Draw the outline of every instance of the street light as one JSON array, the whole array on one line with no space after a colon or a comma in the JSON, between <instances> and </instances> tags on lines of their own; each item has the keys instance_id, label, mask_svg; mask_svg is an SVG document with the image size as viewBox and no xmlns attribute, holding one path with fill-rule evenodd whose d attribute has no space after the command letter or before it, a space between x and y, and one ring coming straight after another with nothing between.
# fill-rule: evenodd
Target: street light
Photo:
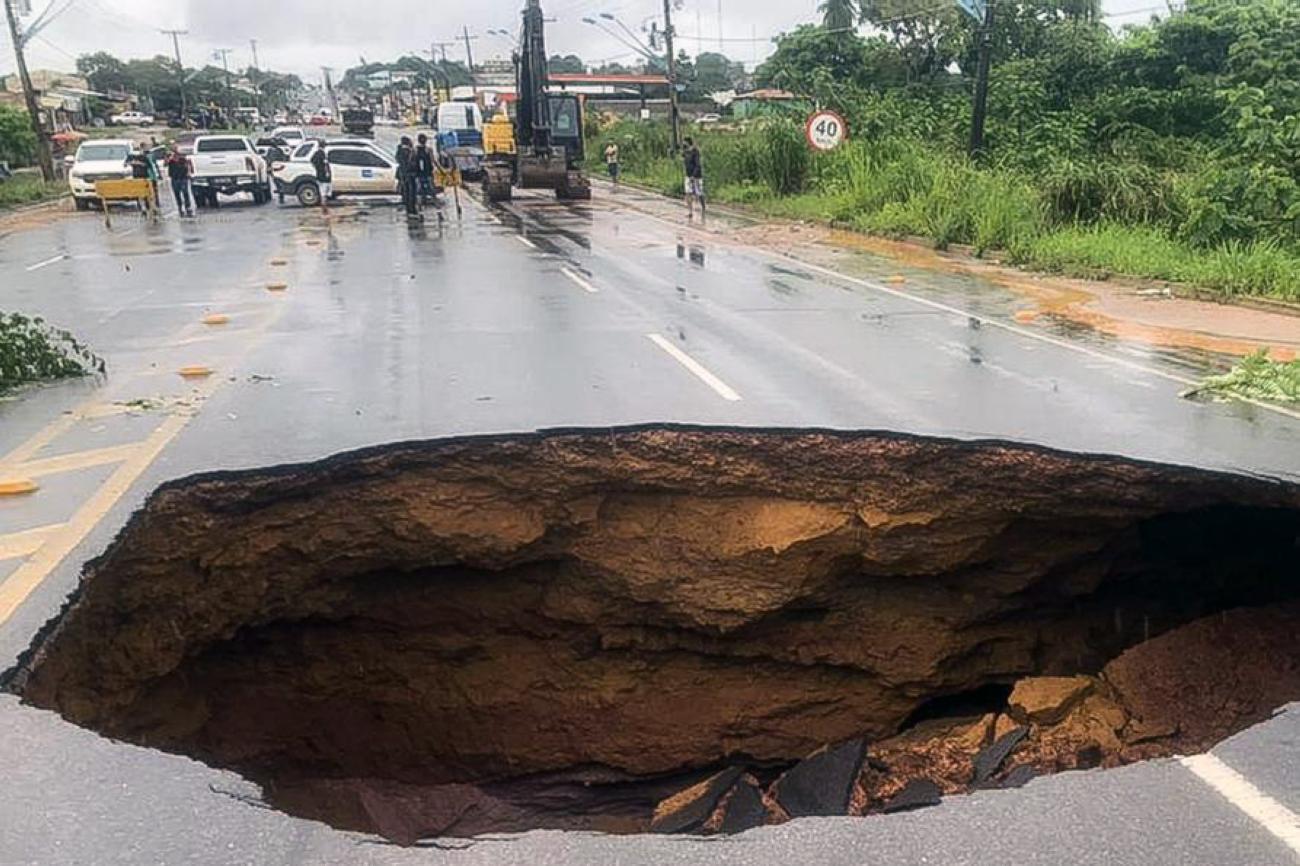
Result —
<instances>
[{"instance_id":1,"label":"street light","mask_svg":"<svg viewBox=\"0 0 1300 866\"><path fill-rule=\"evenodd\" d=\"M642 43L639 35L632 33L632 29L611 12L602 12L601 16L604 20L613 22L623 28L623 33L627 34L632 37L633 42L636 42L640 47ZM649 51L648 47L645 51Z\"/></svg>"},{"instance_id":2,"label":"street light","mask_svg":"<svg viewBox=\"0 0 1300 866\"><path fill-rule=\"evenodd\" d=\"M653 54L638 41L630 41L615 31L609 28L600 22L590 17L584 17L582 21L590 25L597 27L620 42L648 59L653 61L658 60L657 56Z\"/></svg>"}]
</instances>

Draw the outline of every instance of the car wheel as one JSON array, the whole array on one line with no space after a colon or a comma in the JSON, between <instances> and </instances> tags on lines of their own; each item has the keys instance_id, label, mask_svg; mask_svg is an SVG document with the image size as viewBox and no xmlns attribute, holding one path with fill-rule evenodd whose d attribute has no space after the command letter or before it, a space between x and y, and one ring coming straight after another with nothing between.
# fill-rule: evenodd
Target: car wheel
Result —
<instances>
[{"instance_id":1,"label":"car wheel","mask_svg":"<svg viewBox=\"0 0 1300 866\"><path fill-rule=\"evenodd\" d=\"M74 199L76 210L81 211L86 211L90 209L90 201L87 199L78 197Z\"/></svg>"},{"instance_id":2,"label":"car wheel","mask_svg":"<svg viewBox=\"0 0 1300 866\"><path fill-rule=\"evenodd\" d=\"M318 207L321 203L321 192L319 186L313 182L308 182L300 185L296 192L297 199L302 206L307 207Z\"/></svg>"}]
</instances>

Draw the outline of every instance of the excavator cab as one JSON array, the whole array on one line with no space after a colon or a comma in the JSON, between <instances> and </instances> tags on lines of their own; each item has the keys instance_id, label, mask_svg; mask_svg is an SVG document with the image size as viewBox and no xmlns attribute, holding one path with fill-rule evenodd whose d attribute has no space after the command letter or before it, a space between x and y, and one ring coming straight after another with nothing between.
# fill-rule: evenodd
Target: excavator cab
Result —
<instances>
[{"instance_id":1,"label":"excavator cab","mask_svg":"<svg viewBox=\"0 0 1300 866\"><path fill-rule=\"evenodd\" d=\"M580 165L584 158L584 148L582 110L579 97L573 94L553 93L548 95L551 120L551 141L554 146L563 146L567 154L567 160L570 166Z\"/></svg>"}]
</instances>

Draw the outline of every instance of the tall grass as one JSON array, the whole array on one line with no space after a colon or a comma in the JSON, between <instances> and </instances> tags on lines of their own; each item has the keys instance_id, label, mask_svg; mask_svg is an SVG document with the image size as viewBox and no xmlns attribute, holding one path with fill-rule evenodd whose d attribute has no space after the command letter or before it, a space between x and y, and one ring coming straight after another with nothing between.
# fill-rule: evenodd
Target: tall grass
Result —
<instances>
[{"instance_id":1,"label":"tall grass","mask_svg":"<svg viewBox=\"0 0 1300 866\"><path fill-rule=\"evenodd\" d=\"M1184 207L1175 177L1166 169L1110 157L1090 162L1066 158L1050 159L1032 170L1011 165L977 166L949 148L907 138L852 141L831 153L810 154L794 123L764 123L741 130L696 132L710 186L720 199L749 205L771 214L807 220L843 222L867 232L928 238L937 248L969 243L981 255L990 250L1005 250L1013 263L1050 271L1080 275L1119 274L1181 282L1231 295L1253 294L1300 302L1300 251L1270 240L1234 241L1218 245L1195 245L1180 238ZM622 122L600 135L620 141L627 174L668 194L681 195L682 168L669 156L666 126Z\"/></svg>"}]
</instances>

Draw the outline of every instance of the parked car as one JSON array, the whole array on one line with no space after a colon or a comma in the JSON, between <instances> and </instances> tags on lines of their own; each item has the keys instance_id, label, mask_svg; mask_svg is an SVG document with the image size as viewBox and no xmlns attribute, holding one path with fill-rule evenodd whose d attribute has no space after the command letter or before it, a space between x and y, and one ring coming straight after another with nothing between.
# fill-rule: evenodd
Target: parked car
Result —
<instances>
[{"instance_id":1,"label":"parked car","mask_svg":"<svg viewBox=\"0 0 1300 866\"><path fill-rule=\"evenodd\" d=\"M708 113L698 117L695 122L700 125L707 125L719 123L722 120L721 115L714 113Z\"/></svg>"},{"instance_id":2,"label":"parked car","mask_svg":"<svg viewBox=\"0 0 1300 866\"><path fill-rule=\"evenodd\" d=\"M311 160L317 148L324 147L331 167L333 192L337 195L398 195L397 164L394 157L369 141L352 141L330 142L308 141L295 150L290 161L272 166L272 174L278 194L295 196L301 205L309 207L320 205L321 195Z\"/></svg>"},{"instance_id":3,"label":"parked car","mask_svg":"<svg viewBox=\"0 0 1300 866\"><path fill-rule=\"evenodd\" d=\"M294 147L284 139L272 136L266 136L258 139L255 143L256 150L266 161L268 165L273 165L278 162L287 162Z\"/></svg>"},{"instance_id":4,"label":"parked car","mask_svg":"<svg viewBox=\"0 0 1300 866\"><path fill-rule=\"evenodd\" d=\"M205 135L196 138L190 158L194 168L192 186L195 204L199 206L218 206L218 196L246 192L251 194L255 204L263 204L271 200L271 181L266 161L247 137L231 135Z\"/></svg>"},{"instance_id":5,"label":"parked car","mask_svg":"<svg viewBox=\"0 0 1300 866\"><path fill-rule=\"evenodd\" d=\"M330 124L330 118L324 115L317 114L312 116L310 120L310 126L324 126Z\"/></svg>"},{"instance_id":6,"label":"parked car","mask_svg":"<svg viewBox=\"0 0 1300 866\"><path fill-rule=\"evenodd\" d=\"M281 125L273 129L270 134L270 137L281 139L293 146L300 144L306 140L306 136L301 128L294 126L287 126Z\"/></svg>"},{"instance_id":7,"label":"parked car","mask_svg":"<svg viewBox=\"0 0 1300 866\"><path fill-rule=\"evenodd\" d=\"M155 122L155 118L151 115L138 111L128 111L109 116L111 125L128 126L146 126L151 125Z\"/></svg>"},{"instance_id":8,"label":"parked car","mask_svg":"<svg viewBox=\"0 0 1300 866\"><path fill-rule=\"evenodd\" d=\"M132 141L125 139L103 139L84 142L79 146L68 172L68 182L77 210L86 210L98 199L95 192L95 182L102 180L112 180L130 178L133 173L127 162L134 145Z\"/></svg>"}]
</instances>

